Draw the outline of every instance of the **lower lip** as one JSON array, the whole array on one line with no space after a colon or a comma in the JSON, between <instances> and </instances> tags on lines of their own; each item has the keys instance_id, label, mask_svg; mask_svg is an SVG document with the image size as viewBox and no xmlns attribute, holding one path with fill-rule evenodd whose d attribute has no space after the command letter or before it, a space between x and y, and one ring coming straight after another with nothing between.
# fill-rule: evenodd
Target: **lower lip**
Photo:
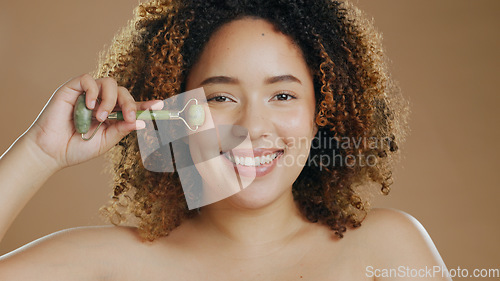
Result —
<instances>
[{"instance_id":1,"label":"lower lip","mask_svg":"<svg viewBox=\"0 0 500 281\"><path fill-rule=\"evenodd\" d=\"M277 162L283 154L283 152L282 152L278 154L278 156L269 163L254 167L255 166L250 166L238 165L232 162L223 155L220 156L224 159L223 162L231 168L235 170L240 176L247 177L261 177L266 175L270 173L275 167Z\"/></svg>"}]
</instances>

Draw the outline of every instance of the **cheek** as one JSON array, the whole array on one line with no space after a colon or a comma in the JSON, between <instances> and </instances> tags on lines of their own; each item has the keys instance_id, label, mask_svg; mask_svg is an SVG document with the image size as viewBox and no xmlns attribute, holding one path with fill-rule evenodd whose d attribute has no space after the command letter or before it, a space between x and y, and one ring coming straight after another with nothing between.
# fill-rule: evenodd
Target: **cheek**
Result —
<instances>
[{"instance_id":1,"label":"cheek","mask_svg":"<svg viewBox=\"0 0 500 281\"><path fill-rule=\"evenodd\" d=\"M282 112L274 118L274 123L276 126L278 137L283 138L284 142L289 146L293 146L295 148L304 149L308 150L310 146L309 144L314 135L314 110L307 107L301 107L291 111Z\"/></svg>"}]
</instances>

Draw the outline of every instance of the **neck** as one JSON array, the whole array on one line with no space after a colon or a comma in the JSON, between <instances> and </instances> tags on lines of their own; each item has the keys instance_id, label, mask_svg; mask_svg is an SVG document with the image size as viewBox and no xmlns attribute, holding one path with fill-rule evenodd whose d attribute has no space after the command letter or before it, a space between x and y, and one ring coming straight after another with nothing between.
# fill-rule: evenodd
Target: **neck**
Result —
<instances>
[{"instance_id":1,"label":"neck","mask_svg":"<svg viewBox=\"0 0 500 281\"><path fill-rule=\"evenodd\" d=\"M279 242L284 242L290 239L307 223L298 209L290 191L285 194L272 203L257 209L244 208L235 204L230 198L202 207L201 212L198 218L203 226L218 237L227 241L228 240L237 245L242 246L270 245Z\"/></svg>"}]
</instances>

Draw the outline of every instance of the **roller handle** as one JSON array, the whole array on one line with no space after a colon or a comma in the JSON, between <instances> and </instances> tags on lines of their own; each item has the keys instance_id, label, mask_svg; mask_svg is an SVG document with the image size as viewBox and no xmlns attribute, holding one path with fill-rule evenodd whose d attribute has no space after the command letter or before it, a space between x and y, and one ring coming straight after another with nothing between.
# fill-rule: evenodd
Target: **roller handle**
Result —
<instances>
[{"instance_id":1,"label":"roller handle","mask_svg":"<svg viewBox=\"0 0 500 281\"><path fill-rule=\"evenodd\" d=\"M136 119L141 120L177 120L181 119L178 111L160 110L148 110L144 111L136 111ZM205 117L204 110L201 105L191 105L188 110L187 115L187 121L190 126L199 126L203 125ZM112 113L108 116L108 119L119 120L124 120L123 114L120 110ZM150 114L144 114L148 112Z\"/></svg>"},{"instance_id":2,"label":"roller handle","mask_svg":"<svg viewBox=\"0 0 500 281\"><path fill-rule=\"evenodd\" d=\"M136 119L139 120L168 120L173 119L175 111L161 110L148 110L144 111L140 110L136 112ZM122 111L117 111L109 114L108 119L115 120L124 120L124 119ZM145 113L149 113L150 114L145 114Z\"/></svg>"},{"instance_id":3,"label":"roller handle","mask_svg":"<svg viewBox=\"0 0 500 281\"><path fill-rule=\"evenodd\" d=\"M78 97L74 111L74 123L76 131L80 134L86 134L90 128L92 120L92 110L88 109L85 103L85 93ZM179 120L183 118L179 116L180 111L160 110L148 110L144 111L136 111L136 119L141 120ZM204 108L200 105L196 104L190 106L187 113L187 123L191 126L202 126L205 120ZM122 111L117 111L109 114L108 119L115 120L124 120Z\"/></svg>"}]
</instances>

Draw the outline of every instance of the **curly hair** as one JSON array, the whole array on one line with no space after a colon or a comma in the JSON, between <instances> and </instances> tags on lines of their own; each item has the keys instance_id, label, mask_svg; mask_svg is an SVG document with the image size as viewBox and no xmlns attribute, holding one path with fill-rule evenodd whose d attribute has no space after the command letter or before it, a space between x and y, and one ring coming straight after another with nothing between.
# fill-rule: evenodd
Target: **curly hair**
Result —
<instances>
[{"instance_id":1,"label":"curly hair","mask_svg":"<svg viewBox=\"0 0 500 281\"><path fill-rule=\"evenodd\" d=\"M359 10L349 3L329 0L245 0L208 1L185 0L160 0L138 5L132 21L116 36L108 51L102 55L96 77L112 77L129 90L137 101L168 98L185 90L185 82L191 68L197 61L211 35L226 23L245 17L261 18L271 23L282 33L290 38L299 46L312 73L316 100L316 123L319 131L313 141L309 157L310 161L321 160L318 165L306 165L293 185L293 195L302 213L309 221L322 223L332 229L340 239L348 227L360 226L369 209L370 194L375 190L387 195L393 179L392 170L398 155L398 144L404 141L408 107L388 71L386 59L381 44L381 36ZM122 224L134 215L142 237L151 240L167 235L184 220L195 216L197 212L188 208L177 172L159 173L148 171L141 163L135 131L120 141L109 153L114 184L113 200L101 209L113 224ZM336 161L325 161L324 155L336 155ZM321 143L322 138L330 141Z\"/></svg>"}]
</instances>

